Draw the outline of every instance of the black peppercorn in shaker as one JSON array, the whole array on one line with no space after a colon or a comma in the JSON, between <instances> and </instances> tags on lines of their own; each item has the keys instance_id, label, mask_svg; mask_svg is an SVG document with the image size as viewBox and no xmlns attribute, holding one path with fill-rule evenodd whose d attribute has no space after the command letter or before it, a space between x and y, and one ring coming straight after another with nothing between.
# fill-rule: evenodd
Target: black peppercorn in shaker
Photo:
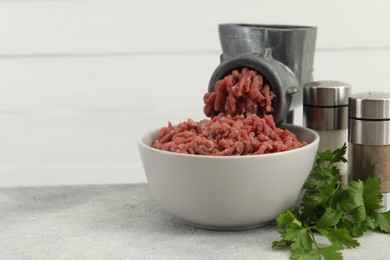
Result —
<instances>
[{"instance_id":1,"label":"black peppercorn in shaker","mask_svg":"<svg viewBox=\"0 0 390 260\"><path fill-rule=\"evenodd\" d=\"M383 210L386 211L390 209L390 93L378 92L369 92L352 95L349 99L349 120L348 133L349 149L348 153L349 161L349 172L351 180L365 180L371 176L376 176L380 178L382 182L381 188L381 192L383 196Z\"/></svg>"}]
</instances>

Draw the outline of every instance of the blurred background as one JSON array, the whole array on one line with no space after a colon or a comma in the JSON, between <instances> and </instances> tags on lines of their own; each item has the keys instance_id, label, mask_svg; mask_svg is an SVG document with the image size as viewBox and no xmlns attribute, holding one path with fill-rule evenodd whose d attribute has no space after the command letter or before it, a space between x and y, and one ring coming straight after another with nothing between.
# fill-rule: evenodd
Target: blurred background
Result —
<instances>
[{"instance_id":1,"label":"blurred background","mask_svg":"<svg viewBox=\"0 0 390 260\"><path fill-rule=\"evenodd\" d=\"M211 74L218 65L221 52L218 34L218 23L244 23L310 25L318 27L313 80L337 80L351 83L353 93L365 91L390 91L390 2L385 0L375 1L332 0L324 1L243 0L239 1L217 0L213 1L147 0L0 0L0 186L57 185L146 182L136 144L137 137L145 131L167 125L168 120L174 123L191 118L198 120L203 118L203 95L206 91ZM301 124L302 112L297 110L295 124Z\"/></svg>"}]
</instances>

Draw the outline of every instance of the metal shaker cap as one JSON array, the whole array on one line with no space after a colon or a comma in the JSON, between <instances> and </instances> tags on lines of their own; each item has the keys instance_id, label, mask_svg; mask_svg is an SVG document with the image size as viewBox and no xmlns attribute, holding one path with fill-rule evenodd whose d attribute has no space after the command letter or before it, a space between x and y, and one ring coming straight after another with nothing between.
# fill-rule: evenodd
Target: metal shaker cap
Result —
<instances>
[{"instance_id":1,"label":"metal shaker cap","mask_svg":"<svg viewBox=\"0 0 390 260\"><path fill-rule=\"evenodd\" d=\"M353 95L349 98L349 124L348 139L351 143L366 145L390 145L390 93L378 92L366 92Z\"/></svg>"},{"instance_id":2,"label":"metal shaker cap","mask_svg":"<svg viewBox=\"0 0 390 260\"><path fill-rule=\"evenodd\" d=\"M303 90L303 94L304 98L303 103L303 110L304 114L303 121L303 125L314 130L321 130L328 131L348 129L348 100L351 90L350 84L337 81L316 81L305 84Z\"/></svg>"},{"instance_id":3,"label":"metal shaker cap","mask_svg":"<svg viewBox=\"0 0 390 260\"><path fill-rule=\"evenodd\" d=\"M313 81L315 82L310 82L304 85L304 99L303 104L305 105L321 107L338 106L348 106L348 98L351 92L351 88L350 84L344 82L334 81Z\"/></svg>"},{"instance_id":4,"label":"metal shaker cap","mask_svg":"<svg viewBox=\"0 0 390 260\"><path fill-rule=\"evenodd\" d=\"M390 93L380 92L366 92L352 95L349 99L349 116L350 118L374 120L376 119L380 120L384 120L386 119L390 120Z\"/></svg>"}]
</instances>

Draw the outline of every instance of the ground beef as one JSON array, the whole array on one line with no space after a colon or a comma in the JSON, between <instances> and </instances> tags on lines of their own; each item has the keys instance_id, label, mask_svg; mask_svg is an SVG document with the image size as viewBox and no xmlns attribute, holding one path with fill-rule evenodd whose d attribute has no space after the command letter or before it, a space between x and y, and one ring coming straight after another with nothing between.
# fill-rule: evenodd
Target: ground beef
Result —
<instances>
[{"instance_id":1,"label":"ground beef","mask_svg":"<svg viewBox=\"0 0 390 260\"><path fill-rule=\"evenodd\" d=\"M232 73L226 76L215 84L213 92L206 93L203 98L204 102L204 113L209 117L213 117L219 115L220 113L229 114L233 116L244 114L256 114L261 117L272 112L273 111L272 104L275 94L270 89L270 85L264 80L262 75L255 71L244 67L240 72L237 70L233 70Z\"/></svg>"},{"instance_id":2,"label":"ground beef","mask_svg":"<svg viewBox=\"0 0 390 260\"><path fill-rule=\"evenodd\" d=\"M271 153L289 150L306 145L306 142L300 143L295 135L289 131L278 128L275 125L272 115L267 115L262 118L254 114L233 116L221 114L210 119L204 119L198 122L190 119L179 124L175 127L169 122L167 127L161 128L157 140L154 141L153 147L162 150L187 154L212 155L245 155Z\"/></svg>"}]
</instances>

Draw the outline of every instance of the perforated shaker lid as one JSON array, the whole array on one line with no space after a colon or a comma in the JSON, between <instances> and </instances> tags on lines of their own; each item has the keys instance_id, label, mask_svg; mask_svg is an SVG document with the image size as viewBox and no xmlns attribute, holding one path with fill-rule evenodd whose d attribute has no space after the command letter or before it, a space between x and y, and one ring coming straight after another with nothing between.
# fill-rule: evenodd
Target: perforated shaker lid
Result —
<instances>
[{"instance_id":1,"label":"perforated shaker lid","mask_svg":"<svg viewBox=\"0 0 390 260\"><path fill-rule=\"evenodd\" d=\"M363 119L376 120L374 119L383 120L387 119L390 120L390 93L382 92L363 92L365 93L360 93L350 96L349 101L349 118Z\"/></svg>"},{"instance_id":2,"label":"perforated shaker lid","mask_svg":"<svg viewBox=\"0 0 390 260\"><path fill-rule=\"evenodd\" d=\"M304 97L303 104L305 105L323 107L344 106L348 106L348 98L351 92L351 85L348 83L337 81L313 81L315 82L310 82L304 85L303 95Z\"/></svg>"}]
</instances>

